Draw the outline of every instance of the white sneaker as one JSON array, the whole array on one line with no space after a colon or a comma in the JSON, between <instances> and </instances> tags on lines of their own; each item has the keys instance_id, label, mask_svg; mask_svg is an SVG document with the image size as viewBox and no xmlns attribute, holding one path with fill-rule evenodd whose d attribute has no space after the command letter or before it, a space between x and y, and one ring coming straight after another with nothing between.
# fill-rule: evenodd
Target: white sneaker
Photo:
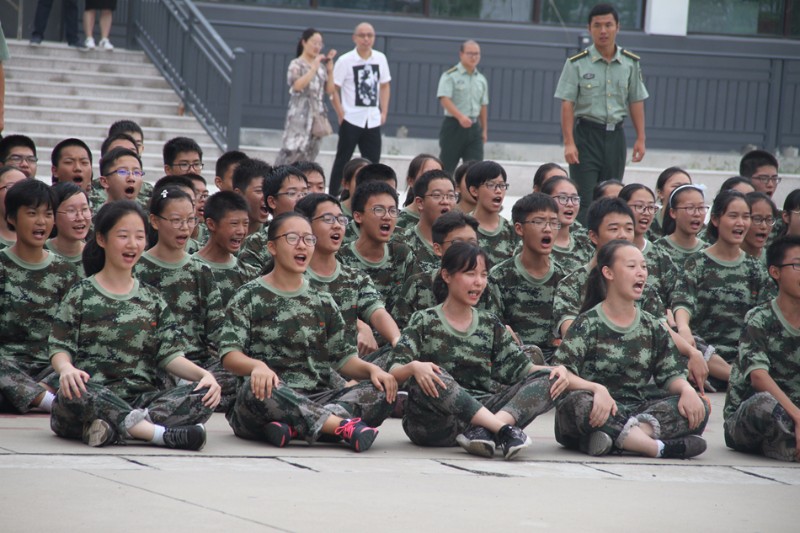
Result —
<instances>
[{"instance_id":1,"label":"white sneaker","mask_svg":"<svg viewBox=\"0 0 800 533\"><path fill-rule=\"evenodd\" d=\"M84 47L87 49L91 50L96 48L95 40L91 37L87 37L84 42Z\"/></svg>"},{"instance_id":2,"label":"white sneaker","mask_svg":"<svg viewBox=\"0 0 800 533\"><path fill-rule=\"evenodd\" d=\"M100 40L99 44L99 48L106 51L113 51L114 47L111 42L106 38L104 38Z\"/></svg>"}]
</instances>

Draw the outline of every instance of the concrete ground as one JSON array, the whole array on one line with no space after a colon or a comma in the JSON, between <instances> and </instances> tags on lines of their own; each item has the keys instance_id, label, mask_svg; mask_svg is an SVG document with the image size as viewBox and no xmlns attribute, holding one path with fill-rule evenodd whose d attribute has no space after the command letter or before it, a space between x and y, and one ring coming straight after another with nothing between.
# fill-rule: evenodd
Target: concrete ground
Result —
<instances>
[{"instance_id":1,"label":"concrete ground","mask_svg":"<svg viewBox=\"0 0 800 533\"><path fill-rule=\"evenodd\" d=\"M540 417L527 429L535 445L511 462L470 457L459 448L420 448L410 444L396 418L385 422L372 449L359 455L341 445L294 443L283 449L235 438L222 414L215 414L207 425L209 442L201 452L182 452L140 444L93 449L77 441L61 440L50 431L47 415L0 416L0 531L225 531L509 531L532 530L565 531L671 531L696 528L702 531L751 532L797 531L800 523L800 466L734 452L724 447L721 416L724 394L711 394L713 410L705 435L710 446L705 454L690 460L659 460L626 455L594 458L561 448L553 438L553 412Z\"/></svg>"}]
</instances>

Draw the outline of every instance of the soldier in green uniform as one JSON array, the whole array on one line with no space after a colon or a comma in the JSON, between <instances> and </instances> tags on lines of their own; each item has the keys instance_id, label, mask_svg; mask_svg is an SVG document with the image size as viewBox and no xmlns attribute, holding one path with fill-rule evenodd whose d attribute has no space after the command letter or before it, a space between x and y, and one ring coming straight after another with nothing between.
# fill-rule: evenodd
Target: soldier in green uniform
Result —
<instances>
[{"instance_id":1,"label":"soldier in green uniform","mask_svg":"<svg viewBox=\"0 0 800 533\"><path fill-rule=\"evenodd\" d=\"M443 73L439 81L437 94L445 115L439 134L440 156L444 169L451 173L455 170L460 158L466 161L474 160L478 161L483 160L483 146L488 137L488 81L476 68L480 60L480 47L475 41L469 40L461 44L459 55L460 63Z\"/></svg>"},{"instance_id":2,"label":"soldier in green uniform","mask_svg":"<svg viewBox=\"0 0 800 533\"><path fill-rule=\"evenodd\" d=\"M595 185L603 179L623 179L626 157L626 145L622 124L626 115L630 114L636 133L632 162L641 162L645 152L644 100L649 96L644 85L638 56L617 46L615 41L619 28L619 16L615 8L607 4L598 4L590 11L588 28L592 36L593 46L567 59L556 89L555 97L562 100L561 122L565 148L565 159L570 166L570 177L579 184L579 194L582 199L582 223Z\"/></svg>"}]
</instances>

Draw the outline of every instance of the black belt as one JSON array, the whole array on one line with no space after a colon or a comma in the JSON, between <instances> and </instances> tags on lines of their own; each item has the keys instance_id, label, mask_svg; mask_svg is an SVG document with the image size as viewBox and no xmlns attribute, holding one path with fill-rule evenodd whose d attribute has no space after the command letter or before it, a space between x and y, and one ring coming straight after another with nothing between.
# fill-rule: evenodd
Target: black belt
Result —
<instances>
[{"instance_id":1,"label":"black belt","mask_svg":"<svg viewBox=\"0 0 800 533\"><path fill-rule=\"evenodd\" d=\"M622 129L623 125L623 120L615 124L604 124L585 119L578 118L576 121L576 125L581 125L595 129L609 132L618 130Z\"/></svg>"},{"instance_id":2,"label":"black belt","mask_svg":"<svg viewBox=\"0 0 800 533\"><path fill-rule=\"evenodd\" d=\"M474 122L472 123L477 124L478 122L478 118L480 117L467 117ZM445 116L446 119L450 119L455 121L458 122L458 121L459 120L452 116Z\"/></svg>"}]
</instances>

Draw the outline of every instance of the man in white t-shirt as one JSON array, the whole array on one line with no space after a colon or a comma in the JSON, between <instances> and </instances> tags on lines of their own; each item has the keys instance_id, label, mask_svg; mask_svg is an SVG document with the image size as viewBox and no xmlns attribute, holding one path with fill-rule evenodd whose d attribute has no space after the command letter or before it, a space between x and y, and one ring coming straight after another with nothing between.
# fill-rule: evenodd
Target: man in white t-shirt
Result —
<instances>
[{"instance_id":1,"label":"man in white t-shirt","mask_svg":"<svg viewBox=\"0 0 800 533\"><path fill-rule=\"evenodd\" d=\"M334 82L341 96L333 101L340 125L337 152L330 178L330 194L338 196L344 166L352 157L355 147L359 147L361 156L375 163L379 162L381 150L381 126L386 120L390 97L390 86L391 76L386 56L382 53L373 49L375 38L375 31L371 24L362 21L354 30L353 37L355 49L341 56L336 62L334 69Z\"/></svg>"}]
</instances>

